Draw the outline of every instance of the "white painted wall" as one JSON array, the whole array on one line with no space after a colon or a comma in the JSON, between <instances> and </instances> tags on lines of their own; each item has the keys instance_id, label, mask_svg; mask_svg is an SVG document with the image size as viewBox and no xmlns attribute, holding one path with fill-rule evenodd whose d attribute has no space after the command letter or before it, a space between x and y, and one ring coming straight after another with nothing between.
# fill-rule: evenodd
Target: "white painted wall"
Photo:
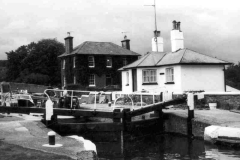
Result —
<instances>
[{"instance_id":1,"label":"white painted wall","mask_svg":"<svg viewBox=\"0 0 240 160\"><path fill-rule=\"evenodd\" d=\"M170 92L181 92L181 69L180 65L175 65L177 66L166 66L155 68L138 68L137 71L137 85L138 89L136 90L140 91L144 89L150 92L159 92L166 91L166 90ZM142 71L146 69L157 69L157 73L156 77L158 85L143 85L142 78ZM175 84L165 84L166 82L166 68L170 68L168 67L173 67L174 69L174 80ZM160 75L160 73L164 73L164 75Z\"/></svg>"},{"instance_id":2,"label":"white painted wall","mask_svg":"<svg viewBox=\"0 0 240 160\"><path fill-rule=\"evenodd\" d=\"M133 86L132 85L132 71L130 68L129 70L123 71L122 72L122 91L126 93L131 93L132 91ZM129 83L127 86L127 72L129 72Z\"/></svg>"},{"instance_id":3,"label":"white painted wall","mask_svg":"<svg viewBox=\"0 0 240 160\"><path fill-rule=\"evenodd\" d=\"M171 66L164 66L156 68L138 68L137 71L137 91L142 91L143 89L146 90L150 92L161 92L165 91L172 92L182 92L192 90L203 90L207 92L224 92L224 77L223 66L221 65L215 66L217 65L173 65ZM145 69L157 69L157 85L143 85L142 76L142 71ZM132 92L132 73L130 68L129 73L129 84L130 85L126 86L126 71L122 71L122 91L128 93ZM165 84L166 82L166 68L170 68L168 67L173 67L174 69L174 84ZM165 73L161 76L160 73Z\"/></svg>"},{"instance_id":4,"label":"white painted wall","mask_svg":"<svg viewBox=\"0 0 240 160\"><path fill-rule=\"evenodd\" d=\"M183 32L182 32L178 30L172 30L171 33L171 40L172 52L174 52L179 49L183 49L184 47L184 41Z\"/></svg>"},{"instance_id":5,"label":"white painted wall","mask_svg":"<svg viewBox=\"0 0 240 160\"><path fill-rule=\"evenodd\" d=\"M221 65L182 65L182 87L182 91L195 90L203 90L207 92L213 92L220 91L224 92L225 89L224 84L224 73L223 68L225 68Z\"/></svg>"}]
</instances>

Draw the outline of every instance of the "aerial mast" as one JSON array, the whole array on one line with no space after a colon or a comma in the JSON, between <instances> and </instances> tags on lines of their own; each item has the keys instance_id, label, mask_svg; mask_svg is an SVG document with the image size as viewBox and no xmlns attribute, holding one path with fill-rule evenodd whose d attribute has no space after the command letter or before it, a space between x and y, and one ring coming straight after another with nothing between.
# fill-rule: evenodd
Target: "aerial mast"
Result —
<instances>
[{"instance_id":1,"label":"aerial mast","mask_svg":"<svg viewBox=\"0 0 240 160\"><path fill-rule=\"evenodd\" d=\"M156 4L155 0L154 1L154 5L144 5L147 6L153 6L154 8L155 22L155 32L156 30L154 37L155 35L156 48L158 53L158 46L157 33L157 26L156 13Z\"/></svg>"}]
</instances>

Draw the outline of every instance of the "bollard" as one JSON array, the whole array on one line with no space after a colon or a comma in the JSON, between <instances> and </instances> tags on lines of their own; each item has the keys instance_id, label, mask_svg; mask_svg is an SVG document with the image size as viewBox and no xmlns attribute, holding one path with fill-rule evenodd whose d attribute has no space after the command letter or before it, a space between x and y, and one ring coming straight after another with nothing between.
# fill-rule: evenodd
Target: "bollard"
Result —
<instances>
[{"instance_id":1,"label":"bollard","mask_svg":"<svg viewBox=\"0 0 240 160\"><path fill-rule=\"evenodd\" d=\"M56 133L52 131L50 131L49 133L48 131L49 145L55 145L55 139Z\"/></svg>"},{"instance_id":2,"label":"bollard","mask_svg":"<svg viewBox=\"0 0 240 160\"><path fill-rule=\"evenodd\" d=\"M111 102L108 102L108 106L111 107Z\"/></svg>"}]
</instances>

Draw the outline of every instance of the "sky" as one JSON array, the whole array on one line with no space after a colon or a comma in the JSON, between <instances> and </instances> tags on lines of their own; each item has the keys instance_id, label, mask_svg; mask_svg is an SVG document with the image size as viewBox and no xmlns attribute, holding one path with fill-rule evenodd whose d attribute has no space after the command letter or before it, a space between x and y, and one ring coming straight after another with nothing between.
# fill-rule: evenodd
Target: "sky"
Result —
<instances>
[{"instance_id":1,"label":"sky","mask_svg":"<svg viewBox=\"0 0 240 160\"><path fill-rule=\"evenodd\" d=\"M54 38L63 43L68 31L74 37L73 42L74 47L86 41L111 42L121 46L121 41L126 33L130 41L131 50L141 54L151 51L151 39L155 30L154 21L154 7L144 5L154 5L154 0L40 0L0 0L0 60L7 59L6 52L14 50L23 45L26 45L32 42L36 42L42 39ZM157 25L164 40L164 51L171 51L170 32L172 29L172 20L181 21L181 29L184 35L184 47L204 54L216 57L220 59L235 63L240 62L240 6L238 0L200 0L196 1L190 0L156 0Z\"/></svg>"}]
</instances>

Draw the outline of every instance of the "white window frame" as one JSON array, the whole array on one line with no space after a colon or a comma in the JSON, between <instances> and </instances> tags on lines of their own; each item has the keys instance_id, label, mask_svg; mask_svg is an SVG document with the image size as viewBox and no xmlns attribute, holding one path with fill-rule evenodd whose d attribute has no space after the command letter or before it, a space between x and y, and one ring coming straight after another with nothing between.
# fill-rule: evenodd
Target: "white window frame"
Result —
<instances>
[{"instance_id":1,"label":"white window frame","mask_svg":"<svg viewBox=\"0 0 240 160\"><path fill-rule=\"evenodd\" d=\"M74 82L72 83L76 84L76 76L75 74L73 78Z\"/></svg>"},{"instance_id":2,"label":"white window frame","mask_svg":"<svg viewBox=\"0 0 240 160\"><path fill-rule=\"evenodd\" d=\"M129 85L129 71L127 71L126 74L126 85Z\"/></svg>"},{"instance_id":3,"label":"white window frame","mask_svg":"<svg viewBox=\"0 0 240 160\"><path fill-rule=\"evenodd\" d=\"M123 66L126 66L127 64L127 58L123 58Z\"/></svg>"},{"instance_id":4,"label":"white window frame","mask_svg":"<svg viewBox=\"0 0 240 160\"><path fill-rule=\"evenodd\" d=\"M143 70L142 71L142 79L143 83L157 83L157 70L155 69L145 69Z\"/></svg>"},{"instance_id":5,"label":"white window frame","mask_svg":"<svg viewBox=\"0 0 240 160\"><path fill-rule=\"evenodd\" d=\"M172 67L170 68L166 68L166 83L173 82L174 82L174 68Z\"/></svg>"},{"instance_id":6,"label":"white window frame","mask_svg":"<svg viewBox=\"0 0 240 160\"><path fill-rule=\"evenodd\" d=\"M62 69L65 69L66 60L64 59L63 58L62 65Z\"/></svg>"},{"instance_id":7,"label":"white window frame","mask_svg":"<svg viewBox=\"0 0 240 160\"><path fill-rule=\"evenodd\" d=\"M76 66L76 57L74 55L73 60L73 68L77 67Z\"/></svg>"},{"instance_id":8,"label":"white window frame","mask_svg":"<svg viewBox=\"0 0 240 160\"><path fill-rule=\"evenodd\" d=\"M95 63L94 56L88 56L88 65L90 68L94 68L95 67Z\"/></svg>"},{"instance_id":9,"label":"white window frame","mask_svg":"<svg viewBox=\"0 0 240 160\"><path fill-rule=\"evenodd\" d=\"M95 74L90 74L89 77L89 86L96 86L95 81Z\"/></svg>"},{"instance_id":10,"label":"white window frame","mask_svg":"<svg viewBox=\"0 0 240 160\"><path fill-rule=\"evenodd\" d=\"M112 68L112 58L111 57L107 57L106 60L106 67L108 68Z\"/></svg>"},{"instance_id":11,"label":"white window frame","mask_svg":"<svg viewBox=\"0 0 240 160\"><path fill-rule=\"evenodd\" d=\"M63 86L66 86L66 76L63 76Z\"/></svg>"}]
</instances>

